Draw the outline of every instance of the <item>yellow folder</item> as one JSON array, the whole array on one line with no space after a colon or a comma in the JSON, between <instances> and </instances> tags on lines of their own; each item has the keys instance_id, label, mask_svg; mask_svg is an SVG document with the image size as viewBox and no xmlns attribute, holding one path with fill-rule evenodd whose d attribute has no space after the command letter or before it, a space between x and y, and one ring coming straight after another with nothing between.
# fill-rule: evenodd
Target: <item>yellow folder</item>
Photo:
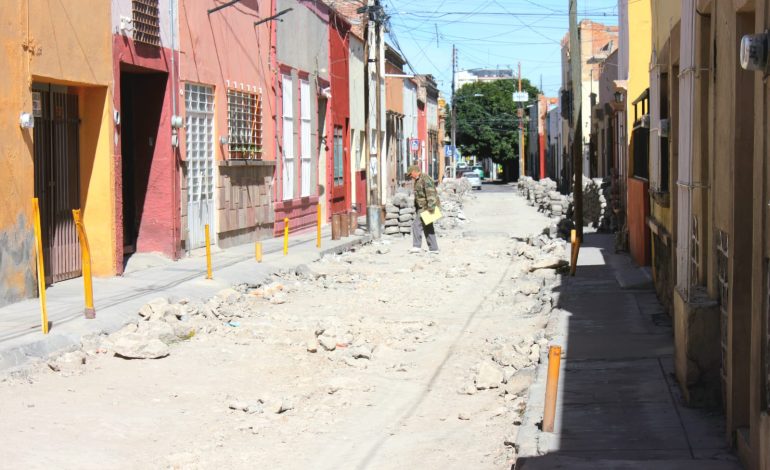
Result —
<instances>
[{"instance_id":1,"label":"yellow folder","mask_svg":"<svg viewBox=\"0 0 770 470\"><path fill-rule=\"evenodd\" d=\"M429 225L433 223L442 217L442 213L437 206L432 213L426 210L421 212L420 215L421 219L425 225Z\"/></svg>"}]
</instances>

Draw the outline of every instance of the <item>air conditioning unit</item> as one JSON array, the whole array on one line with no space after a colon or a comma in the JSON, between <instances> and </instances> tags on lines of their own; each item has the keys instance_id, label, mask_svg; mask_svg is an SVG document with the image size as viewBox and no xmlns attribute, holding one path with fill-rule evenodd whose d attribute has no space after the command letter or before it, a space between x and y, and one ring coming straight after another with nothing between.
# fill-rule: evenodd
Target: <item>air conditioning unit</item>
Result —
<instances>
[{"instance_id":1,"label":"air conditioning unit","mask_svg":"<svg viewBox=\"0 0 770 470\"><path fill-rule=\"evenodd\" d=\"M668 138L670 134L670 120L668 119L661 119L660 122L660 137L663 138Z\"/></svg>"},{"instance_id":2,"label":"air conditioning unit","mask_svg":"<svg viewBox=\"0 0 770 470\"><path fill-rule=\"evenodd\" d=\"M649 129L650 127L650 118L649 114L646 114L641 117L640 123L640 127Z\"/></svg>"}]
</instances>

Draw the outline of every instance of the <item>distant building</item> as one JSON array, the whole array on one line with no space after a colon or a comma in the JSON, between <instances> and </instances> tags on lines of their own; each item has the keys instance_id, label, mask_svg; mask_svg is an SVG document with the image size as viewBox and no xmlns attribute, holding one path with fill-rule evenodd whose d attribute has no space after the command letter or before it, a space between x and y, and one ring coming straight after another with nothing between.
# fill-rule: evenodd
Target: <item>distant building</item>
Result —
<instances>
[{"instance_id":1,"label":"distant building","mask_svg":"<svg viewBox=\"0 0 770 470\"><path fill-rule=\"evenodd\" d=\"M454 76L455 86L457 90L466 84L478 82L489 82L504 79L513 79L513 69L469 69L467 70L457 71Z\"/></svg>"}]
</instances>

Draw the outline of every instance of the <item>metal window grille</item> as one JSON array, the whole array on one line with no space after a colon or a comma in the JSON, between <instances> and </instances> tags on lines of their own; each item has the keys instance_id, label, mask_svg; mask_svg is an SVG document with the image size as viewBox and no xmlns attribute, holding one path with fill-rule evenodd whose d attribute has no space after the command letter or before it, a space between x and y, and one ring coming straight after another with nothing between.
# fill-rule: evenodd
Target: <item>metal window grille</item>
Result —
<instances>
[{"instance_id":1,"label":"metal window grille","mask_svg":"<svg viewBox=\"0 0 770 470\"><path fill-rule=\"evenodd\" d=\"M229 158L234 159L262 159L262 119L261 98L258 94L235 90L228 90L227 94L228 106L228 142Z\"/></svg>"},{"instance_id":2,"label":"metal window grille","mask_svg":"<svg viewBox=\"0 0 770 470\"><path fill-rule=\"evenodd\" d=\"M160 31L159 8L159 0L132 0L133 39L137 42L154 46L161 46Z\"/></svg>"},{"instance_id":3,"label":"metal window grille","mask_svg":"<svg viewBox=\"0 0 770 470\"><path fill-rule=\"evenodd\" d=\"M344 171L343 148L343 132L341 126L334 126L334 138L333 142L334 154L334 186L340 186L344 184Z\"/></svg>"},{"instance_id":4,"label":"metal window grille","mask_svg":"<svg viewBox=\"0 0 770 470\"><path fill-rule=\"evenodd\" d=\"M721 331L721 340L722 366L721 370L723 387L723 396L727 380L727 369L728 335L729 299L729 271L728 267L729 253L729 235L721 230L717 230L716 235L716 261L719 299L720 303Z\"/></svg>"},{"instance_id":5,"label":"metal window grille","mask_svg":"<svg viewBox=\"0 0 770 470\"><path fill-rule=\"evenodd\" d=\"M301 196L305 197L310 195L312 187L311 182L311 156L312 152L311 139L311 115L310 86L308 80L302 80L300 84L301 120L300 124L301 156Z\"/></svg>"},{"instance_id":6,"label":"metal window grille","mask_svg":"<svg viewBox=\"0 0 770 470\"><path fill-rule=\"evenodd\" d=\"M295 157L294 139L293 82L292 77L285 74L282 78L282 110L283 114L282 123L283 187L283 200L290 200L294 198L295 175Z\"/></svg>"},{"instance_id":7,"label":"metal window grille","mask_svg":"<svg viewBox=\"0 0 770 470\"><path fill-rule=\"evenodd\" d=\"M692 218L691 231L690 256L690 283L693 285L698 284L700 263L700 248L698 220L694 215Z\"/></svg>"}]
</instances>

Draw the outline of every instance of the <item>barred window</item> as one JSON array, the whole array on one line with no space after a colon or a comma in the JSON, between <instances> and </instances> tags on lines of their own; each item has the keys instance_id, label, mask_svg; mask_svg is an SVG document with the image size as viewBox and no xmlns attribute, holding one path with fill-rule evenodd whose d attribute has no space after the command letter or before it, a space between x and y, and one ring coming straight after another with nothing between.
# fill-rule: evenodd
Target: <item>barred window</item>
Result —
<instances>
[{"instance_id":1,"label":"barred window","mask_svg":"<svg viewBox=\"0 0 770 470\"><path fill-rule=\"evenodd\" d=\"M261 100L258 94L234 90L228 90L227 94L228 108L228 142L229 158L234 159L262 159L262 139Z\"/></svg>"},{"instance_id":2,"label":"barred window","mask_svg":"<svg viewBox=\"0 0 770 470\"><path fill-rule=\"evenodd\" d=\"M135 42L156 46L161 46L160 33L159 6L159 0L132 0L133 38Z\"/></svg>"},{"instance_id":3,"label":"barred window","mask_svg":"<svg viewBox=\"0 0 770 470\"><path fill-rule=\"evenodd\" d=\"M723 400L724 398L724 393L727 382L727 364L728 336L727 332L729 313L729 271L728 267L729 255L729 237L726 232L717 229L716 234L716 260L718 291L720 305L721 331L722 369L721 368L723 387Z\"/></svg>"}]
</instances>

